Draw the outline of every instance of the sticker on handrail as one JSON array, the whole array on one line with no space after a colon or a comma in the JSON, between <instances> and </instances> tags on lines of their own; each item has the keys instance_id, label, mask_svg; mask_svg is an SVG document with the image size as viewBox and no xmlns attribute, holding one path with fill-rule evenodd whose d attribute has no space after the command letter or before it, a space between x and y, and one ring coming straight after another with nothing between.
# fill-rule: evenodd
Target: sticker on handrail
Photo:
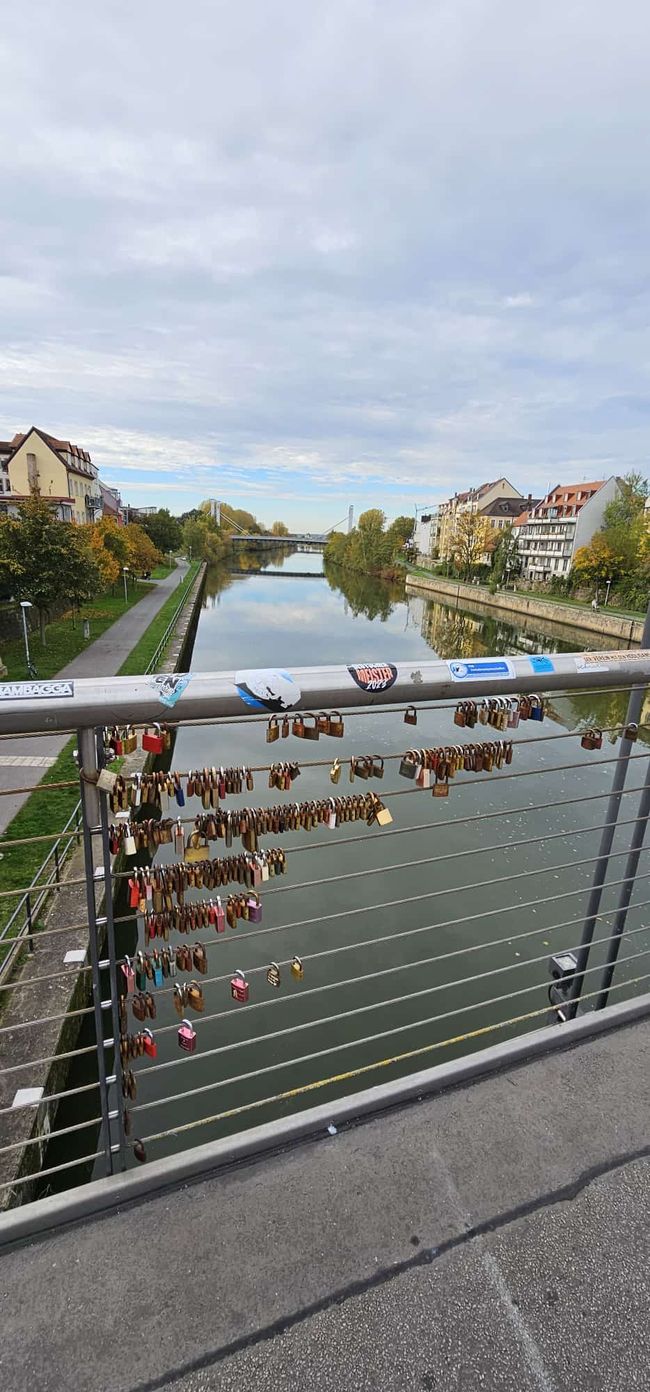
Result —
<instances>
[{"instance_id":1,"label":"sticker on handrail","mask_svg":"<svg viewBox=\"0 0 650 1392\"><path fill-rule=\"evenodd\" d=\"M458 660L448 661L447 664L450 674L454 680L463 681L479 680L485 678L515 678L515 669L513 663L507 658L494 659L490 658L478 658L464 661Z\"/></svg>"},{"instance_id":2,"label":"sticker on handrail","mask_svg":"<svg viewBox=\"0 0 650 1392\"><path fill-rule=\"evenodd\" d=\"M238 692L243 701L254 709L275 712L299 705L301 697L301 690L298 684L290 674L283 670L273 669L238 670L235 674L235 683Z\"/></svg>"},{"instance_id":3,"label":"sticker on handrail","mask_svg":"<svg viewBox=\"0 0 650 1392\"><path fill-rule=\"evenodd\" d=\"M555 672L555 667L551 658L544 655L536 655L529 658L532 671L537 675L541 675Z\"/></svg>"},{"instance_id":4,"label":"sticker on handrail","mask_svg":"<svg viewBox=\"0 0 650 1392\"><path fill-rule=\"evenodd\" d=\"M171 673L156 676L151 680L150 684L157 693L159 701L168 708L173 708L191 680L191 674L177 674Z\"/></svg>"},{"instance_id":5,"label":"sticker on handrail","mask_svg":"<svg viewBox=\"0 0 650 1392\"><path fill-rule=\"evenodd\" d=\"M608 652L584 653L576 655L574 660L577 671L585 671L602 672L614 667L638 663L650 663L650 650L639 649L634 651L628 650L621 650Z\"/></svg>"},{"instance_id":6,"label":"sticker on handrail","mask_svg":"<svg viewBox=\"0 0 650 1392\"><path fill-rule=\"evenodd\" d=\"M74 681L62 680L47 681L15 682L0 683L0 700L10 701L14 700L55 699L74 696Z\"/></svg>"},{"instance_id":7,"label":"sticker on handrail","mask_svg":"<svg viewBox=\"0 0 650 1392\"><path fill-rule=\"evenodd\" d=\"M397 677L397 667L393 664L387 663L369 664L348 665L348 670L356 684L362 690L368 692L379 692L387 690L393 686Z\"/></svg>"}]
</instances>

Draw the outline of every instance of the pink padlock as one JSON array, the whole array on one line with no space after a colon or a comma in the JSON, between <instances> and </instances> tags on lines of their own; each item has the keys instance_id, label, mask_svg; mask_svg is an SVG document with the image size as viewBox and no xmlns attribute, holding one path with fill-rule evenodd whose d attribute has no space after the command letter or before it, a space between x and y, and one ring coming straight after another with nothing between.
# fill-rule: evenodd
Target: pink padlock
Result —
<instances>
[{"instance_id":1,"label":"pink padlock","mask_svg":"<svg viewBox=\"0 0 650 1392\"><path fill-rule=\"evenodd\" d=\"M197 1043L197 1034L190 1021L184 1018L178 1030L178 1042L181 1050L191 1053L196 1051Z\"/></svg>"},{"instance_id":2,"label":"pink padlock","mask_svg":"<svg viewBox=\"0 0 650 1392\"><path fill-rule=\"evenodd\" d=\"M231 980L231 994L233 999L239 1002L244 1003L249 1000L249 985L244 974L241 970L237 969L234 976Z\"/></svg>"},{"instance_id":3,"label":"pink padlock","mask_svg":"<svg viewBox=\"0 0 650 1392\"><path fill-rule=\"evenodd\" d=\"M226 918L225 911L221 903L220 897L218 897L215 907L215 918L214 923L217 933L225 932L226 926Z\"/></svg>"},{"instance_id":4,"label":"pink padlock","mask_svg":"<svg viewBox=\"0 0 650 1392\"><path fill-rule=\"evenodd\" d=\"M125 961L122 964L121 969L125 979L127 994L132 994L134 991L135 979L135 974L129 957L125 957Z\"/></svg>"},{"instance_id":5,"label":"pink padlock","mask_svg":"<svg viewBox=\"0 0 650 1392\"><path fill-rule=\"evenodd\" d=\"M250 922L258 923L262 921L262 906L259 895L253 891L248 898L248 917Z\"/></svg>"},{"instance_id":6,"label":"pink padlock","mask_svg":"<svg viewBox=\"0 0 650 1392\"><path fill-rule=\"evenodd\" d=\"M146 1027L142 1032L144 1039L144 1050L147 1055L153 1058L157 1058L157 1045L151 1030Z\"/></svg>"}]
</instances>

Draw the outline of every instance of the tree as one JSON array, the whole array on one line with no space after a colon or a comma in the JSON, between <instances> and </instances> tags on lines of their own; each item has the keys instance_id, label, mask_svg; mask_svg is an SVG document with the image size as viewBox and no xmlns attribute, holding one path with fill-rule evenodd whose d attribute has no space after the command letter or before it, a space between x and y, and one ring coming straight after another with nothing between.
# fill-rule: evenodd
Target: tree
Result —
<instances>
[{"instance_id":1,"label":"tree","mask_svg":"<svg viewBox=\"0 0 650 1392\"><path fill-rule=\"evenodd\" d=\"M20 505L18 518L7 518L0 529L0 566L5 577L10 578L14 594L31 602L38 609L41 643L46 643L45 627L48 615L52 608L63 601L79 601L95 593L99 582L99 570L81 528L57 519L51 505L37 494Z\"/></svg>"},{"instance_id":2,"label":"tree","mask_svg":"<svg viewBox=\"0 0 650 1392\"><path fill-rule=\"evenodd\" d=\"M507 524L499 534L492 555L492 576L495 582L499 584L511 577L517 577L521 571L521 558L518 548L518 535L514 530L511 524Z\"/></svg>"},{"instance_id":3,"label":"tree","mask_svg":"<svg viewBox=\"0 0 650 1392\"><path fill-rule=\"evenodd\" d=\"M589 545L581 548L575 553L572 569L577 575L579 582L594 583L604 583L609 580L615 581L624 573L625 557L621 550L616 551L603 530L595 533Z\"/></svg>"},{"instance_id":4,"label":"tree","mask_svg":"<svg viewBox=\"0 0 650 1392\"><path fill-rule=\"evenodd\" d=\"M275 521L271 527L271 535L281 537L289 535L289 529L283 521Z\"/></svg>"},{"instance_id":5,"label":"tree","mask_svg":"<svg viewBox=\"0 0 650 1392\"><path fill-rule=\"evenodd\" d=\"M176 552L180 548L182 540L181 524L177 518L171 515L168 509L162 508L155 513L142 518L140 525L160 553Z\"/></svg>"},{"instance_id":6,"label":"tree","mask_svg":"<svg viewBox=\"0 0 650 1392\"><path fill-rule=\"evenodd\" d=\"M493 529L487 519L480 514L467 511L458 515L451 538L451 553L455 563L465 579L471 578L472 571L481 563L481 558L493 549L496 537Z\"/></svg>"},{"instance_id":7,"label":"tree","mask_svg":"<svg viewBox=\"0 0 650 1392\"><path fill-rule=\"evenodd\" d=\"M151 571L161 562L162 558L159 552L144 529L138 524L131 524L122 529L126 541L127 555L126 565L133 571L140 574Z\"/></svg>"}]
</instances>

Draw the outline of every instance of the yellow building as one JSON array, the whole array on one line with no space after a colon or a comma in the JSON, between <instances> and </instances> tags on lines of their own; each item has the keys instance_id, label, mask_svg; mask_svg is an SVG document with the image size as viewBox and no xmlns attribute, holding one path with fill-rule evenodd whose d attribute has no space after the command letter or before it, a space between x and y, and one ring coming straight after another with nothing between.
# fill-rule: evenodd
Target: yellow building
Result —
<instances>
[{"instance_id":1,"label":"yellow building","mask_svg":"<svg viewBox=\"0 0 650 1392\"><path fill-rule=\"evenodd\" d=\"M0 508L3 512L15 515L19 504L36 493L55 506L57 514L61 519L80 524L93 521L101 514L102 502L97 468L93 465L89 453L67 441L59 440L33 427L25 434L18 434L9 442L0 442Z\"/></svg>"},{"instance_id":2,"label":"yellow building","mask_svg":"<svg viewBox=\"0 0 650 1392\"><path fill-rule=\"evenodd\" d=\"M522 495L504 477L495 481L483 484L479 488L456 494L447 502L440 505L439 512L439 537L438 544L439 554L442 559L451 558L453 547L452 542L458 518L465 513L474 513L487 514L494 503L501 499L521 499Z\"/></svg>"}]
</instances>

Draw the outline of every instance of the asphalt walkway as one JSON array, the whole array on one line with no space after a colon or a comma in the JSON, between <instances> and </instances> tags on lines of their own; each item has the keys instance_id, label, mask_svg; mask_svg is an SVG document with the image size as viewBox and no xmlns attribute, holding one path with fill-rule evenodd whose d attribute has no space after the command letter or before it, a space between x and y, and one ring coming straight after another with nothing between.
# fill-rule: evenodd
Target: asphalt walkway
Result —
<instances>
[{"instance_id":1,"label":"asphalt walkway","mask_svg":"<svg viewBox=\"0 0 650 1392\"><path fill-rule=\"evenodd\" d=\"M187 564L179 565L165 578L154 583L151 590L135 605L56 675L63 677L94 677L115 675L188 569ZM19 786L31 789L41 781L44 772L68 741L68 736L31 737L3 740L0 744L0 790ZM0 797L0 835L29 796L28 792ZM25 764L25 759L39 759L39 763Z\"/></svg>"},{"instance_id":2,"label":"asphalt walkway","mask_svg":"<svg viewBox=\"0 0 650 1392\"><path fill-rule=\"evenodd\" d=\"M333 1392L630 1392L647 1387L650 1354L650 1021L645 1020L431 1098L402 1105L372 1120L245 1164L74 1226L0 1257L0 1373L11 1392L155 1392Z\"/></svg>"}]
</instances>

